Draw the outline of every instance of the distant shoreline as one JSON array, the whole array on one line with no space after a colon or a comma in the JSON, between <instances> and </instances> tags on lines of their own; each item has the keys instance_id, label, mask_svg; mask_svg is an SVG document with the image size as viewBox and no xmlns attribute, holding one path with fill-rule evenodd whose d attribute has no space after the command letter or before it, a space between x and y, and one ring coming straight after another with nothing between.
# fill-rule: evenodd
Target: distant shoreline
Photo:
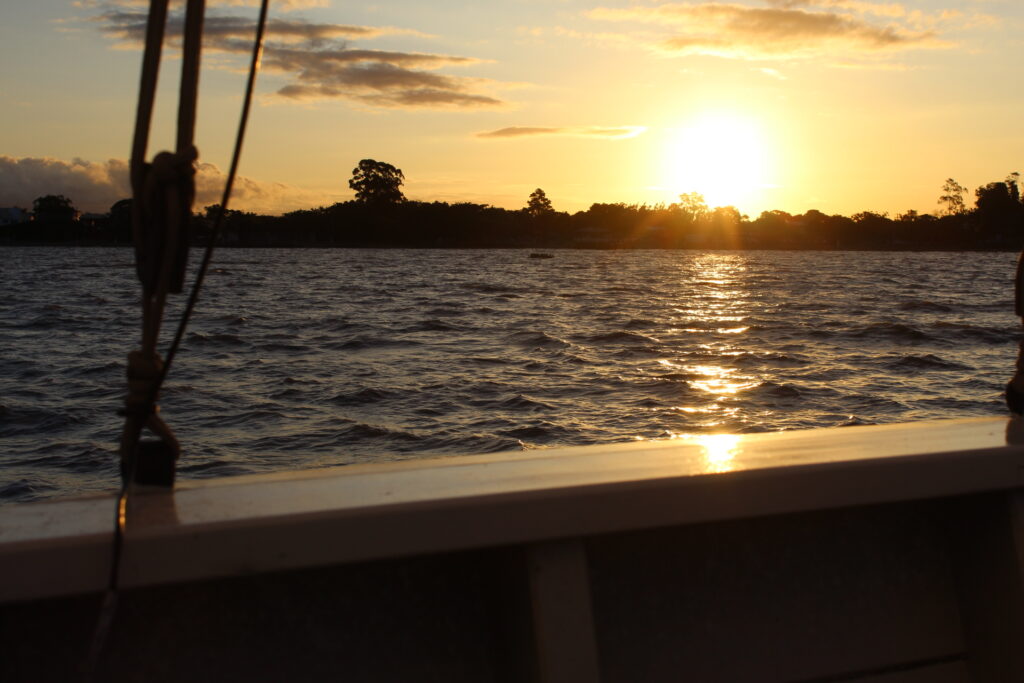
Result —
<instances>
[{"instance_id":1,"label":"distant shoreline","mask_svg":"<svg viewBox=\"0 0 1024 683\"><path fill-rule=\"evenodd\" d=\"M947 252L952 253L1016 253L1021 250L1011 247L946 248L942 247L901 246L832 248L814 247L663 247L635 246L596 247L592 246L557 247L447 245L443 246L361 245L288 244L272 245L223 245L216 245L217 250L230 249L256 249L263 250L286 249L357 250L445 250L520 251L527 252L542 249L547 252L572 251L684 251L691 252L714 251L745 252L786 252L790 251L805 252L910 252L933 253ZM0 247L29 248L114 248L133 249L133 244L107 243L42 242L32 243L0 241ZM190 249L197 250L206 248L201 244L193 244Z\"/></svg>"}]
</instances>

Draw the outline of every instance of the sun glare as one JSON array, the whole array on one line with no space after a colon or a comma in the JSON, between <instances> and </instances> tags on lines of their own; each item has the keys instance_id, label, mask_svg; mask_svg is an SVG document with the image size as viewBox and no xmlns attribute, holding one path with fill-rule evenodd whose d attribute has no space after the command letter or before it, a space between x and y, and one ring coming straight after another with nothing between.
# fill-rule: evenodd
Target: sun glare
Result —
<instances>
[{"instance_id":1,"label":"sun glare","mask_svg":"<svg viewBox=\"0 0 1024 683\"><path fill-rule=\"evenodd\" d=\"M664 175L668 190L675 195L696 191L703 195L709 207L732 205L744 210L746 204L756 200L766 184L768 169L768 154L764 136L759 126L754 120L731 113L706 113L692 120L673 132L666 149Z\"/></svg>"}]
</instances>

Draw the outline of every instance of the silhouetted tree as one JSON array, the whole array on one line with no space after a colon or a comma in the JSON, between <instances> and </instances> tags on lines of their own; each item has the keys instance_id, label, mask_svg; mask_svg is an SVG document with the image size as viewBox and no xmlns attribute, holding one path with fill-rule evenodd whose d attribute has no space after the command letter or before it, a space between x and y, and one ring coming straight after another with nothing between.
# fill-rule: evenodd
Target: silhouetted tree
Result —
<instances>
[{"instance_id":1,"label":"silhouetted tree","mask_svg":"<svg viewBox=\"0 0 1024 683\"><path fill-rule=\"evenodd\" d=\"M110 208L110 221L113 237L118 243L131 243L133 238L132 233L132 209L133 199L127 198L115 202Z\"/></svg>"},{"instance_id":2,"label":"silhouetted tree","mask_svg":"<svg viewBox=\"0 0 1024 683\"><path fill-rule=\"evenodd\" d=\"M400 189L404 182L404 175L401 170L385 162L380 162L370 159L362 159L353 171L353 175L348 184L351 189L355 190L357 201L370 204L392 204L402 202L406 199Z\"/></svg>"},{"instance_id":3,"label":"silhouetted tree","mask_svg":"<svg viewBox=\"0 0 1024 683\"><path fill-rule=\"evenodd\" d=\"M893 222L888 216L888 212L879 212L865 211L856 213L850 217L857 227L851 246L870 249L891 247L896 239Z\"/></svg>"},{"instance_id":4,"label":"silhouetted tree","mask_svg":"<svg viewBox=\"0 0 1024 683\"><path fill-rule=\"evenodd\" d=\"M676 205L683 214L688 217L690 221L695 222L705 217L710 212L702 194L695 192L690 192L679 195L679 201Z\"/></svg>"},{"instance_id":5,"label":"silhouetted tree","mask_svg":"<svg viewBox=\"0 0 1024 683\"><path fill-rule=\"evenodd\" d=\"M537 188L530 194L526 210L528 214L536 218L554 213L554 209L550 200L542 189Z\"/></svg>"},{"instance_id":6,"label":"silhouetted tree","mask_svg":"<svg viewBox=\"0 0 1024 683\"><path fill-rule=\"evenodd\" d=\"M993 182L976 189L976 207L975 215L986 233L983 239L986 246L998 246L1010 244L1016 244L1024 218L1024 208L1019 201L1016 183L1012 183L1008 181Z\"/></svg>"},{"instance_id":7,"label":"silhouetted tree","mask_svg":"<svg viewBox=\"0 0 1024 683\"><path fill-rule=\"evenodd\" d=\"M968 190L952 178L948 178L943 185L942 190L944 194L940 196L937 203L944 204L946 208L945 213L948 215L957 215L965 213L966 209L964 197Z\"/></svg>"},{"instance_id":8,"label":"silhouetted tree","mask_svg":"<svg viewBox=\"0 0 1024 683\"><path fill-rule=\"evenodd\" d=\"M1020 203L1014 197L1014 193L1009 182L993 182L978 188L975 192L977 209L980 214L994 216L1014 211Z\"/></svg>"},{"instance_id":9,"label":"silhouetted tree","mask_svg":"<svg viewBox=\"0 0 1024 683\"><path fill-rule=\"evenodd\" d=\"M1020 192L1019 187L1020 173L1015 171L1008 175L1004 182L1005 182L1009 190L1011 198L1016 202L1020 202Z\"/></svg>"},{"instance_id":10,"label":"silhouetted tree","mask_svg":"<svg viewBox=\"0 0 1024 683\"><path fill-rule=\"evenodd\" d=\"M37 221L44 222L69 222L75 219L77 212L70 199L62 195L47 195L34 199L33 204L33 212Z\"/></svg>"}]
</instances>

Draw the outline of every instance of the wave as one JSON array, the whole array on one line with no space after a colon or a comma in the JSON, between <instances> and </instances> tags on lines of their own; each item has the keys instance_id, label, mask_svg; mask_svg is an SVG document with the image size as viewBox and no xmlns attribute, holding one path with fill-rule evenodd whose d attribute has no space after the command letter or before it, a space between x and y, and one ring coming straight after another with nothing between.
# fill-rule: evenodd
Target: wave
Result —
<instances>
[{"instance_id":1,"label":"wave","mask_svg":"<svg viewBox=\"0 0 1024 683\"><path fill-rule=\"evenodd\" d=\"M436 318L432 318L419 321L407 327L400 329L398 333L427 332L453 332L461 329L459 326Z\"/></svg>"},{"instance_id":2,"label":"wave","mask_svg":"<svg viewBox=\"0 0 1024 683\"><path fill-rule=\"evenodd\" d=\"M537 400L529 398L521 394L514 396L501 401L492 407L519 412L535 412L554 411L555 407Z\"/></svg>"},{"instance_id":3,"label":"wave","mask_svg":"<svg viewBox=\"0 0 1024 683\"><path fill-rule=\"evenodd\" d=\"M372 387L364 387L348 393L340 393L328 400L335 405L352 406L368 404L393 399L406 397L408 393Z\"/></svg>"},{"instance_id":4,"label":"wave","mask_svg":"<svg viewBox=\"0 0 1024 683\"><path fill-rule=\"evenodd\" d=\"M570 342L564 340L541 331L520 331L514 333L509 336L508 340L515 345L523 347L544 347L567 348L571 346Z\"/></svg>"},{"instance_id":5,"label":"wave","mask_svg":"<svg viewBox=\"0 0 1024 683\"><path fill-rule=\"evenodd\" d=\"M498 435L509 437L528 442L540 443L542 444L575 436L578 432L578 428L547 421L542 421L531 425L500 431Z\"/></svg>"},{"instance_id":6,"label":"wave","mask_svg":"<svg viewBox=\"0 0 1024 683\"><path fill-rule=\"evenodd\" d=\"M741 352L729 358L729 364L735 366L743 368L759 368L764 366L782 368L794 368L805 367L813 362L809 357L803 355L774 352Z\"/></svg>"},{"instance_id":7,"label":"wave","mask_svg":"<svg viewBox=\"0 0 1024 683\"><path fill-rule=\"evenodd\" d=\"M80 411L72 412L70 408L50 408L39 406L2 404L0 408L0 436L5 437L46 435L52 438L54 434L61 433L85 423L86 417Z\"/></svg>"},{"instance_id":8,"label":"wave","mask_svg":"<svg viewBox=\"0 0 1024 683\"><path fill-rule=\"evenodd\" d=\"M375 440L384 440L386 444L392 447L399 445L406 447L421 443L423 438L412 433L382 425L378 425L359 422L355 422L340 429L338 435L358 440L370 439Z\"/></svg>"},{"instance_id":9,"label":"wave","mask_svg":"<svg viewBox=\"0 0 1024 683\"><path fill-rule=\"evenodd\" d=\"M206 423L213 428L249 426L262 428L286 417L286 413L282 410L270 408L247 410L207 418Z\"/></svg>"},{"instance_id":10,"label":"wave","mask_svg":"<svg viewBox=\"0 0 1024 683\"><path fill-rule=\"evenodd\" d=\"M877 322L864 327L856 329L850 333L851 337L869 342L874 341L888 341L900 343L921 343L935 340L932 336L918 328L905 323L891 322Z\"/></svg>"},{"instance_id":11,"label":"wave","mask_svg":"<svg viewBox=\"0 0 1024 683\"><path fill-rule=\"evenodd\" d=\"M626 330L645 329L656 329L663 327L662 323L651 319L636 318L628 320L623 326Z\"/></svg>"},{"instance_id":12,"label":"wave","mask_svg":"<svg viewBox=\"0 0 1024 683\"><path fill-rule=\"evenodd\" d=\"M597 344L640 344L649 345L660 344L659 340L649 336L630 331L615 331L613 332L601 333L577 337L582 342Z\"/></svg>"},{"instance_id":13,"label":"wave","mask_svg":"<svg viewBox=\"0 0 1024 683\"><path fill-rule=\"evenodd\" d=\"M205 345L231 347L239 347L248 346L249 342L236 334L220 333L213 333L207 334L197 331L187 332L185 339L187 343L198 345Z\"/></svg>"},{"instance_id":14,"label":"wave","mask_svg":"<svg viewBox=\"0 0 1024 683\"><path fill-rule=\"evenodd\" d=\"M209 478L231 476L237 476L252 473L256 468L243 466L236 463L210 460L200 462L186 461L179 463L178 472L184 476L199 478Z\"/></svg>"},{"instance_id":15,"label":"wave","mask_svg":"<svg viewBox=\"0 0 1024 683\"><path fill-rule=\"evenodd\" d=\"M507 284L502 284L482 282L476 282L472 283L465 283L460 285L465 289L475 292L482 293L504 295L513 295L517 297L522 294L530 292L530 290L523 287Z\"/></svg>"},{"instance_id":16,"label":"wave","mask_svg":"<svg viewBox=\"0 0 1024 683\"><path fill-rule=\"evenodd\" d=\"M914 300L900 303L897 308L902 311L918 312L949 313L954 312L956 309L950 306L936 302L927 300Z\"/></svg>"},{"instance_id":17,"label":"wave","mask_svg":"<svg viewBox=\"0 0 1024 683\"><path fill-rule=\"evenodd\" d=\"M31 479L22 478L0 483L0 500L11 502L30 502L41 498L60 490L57 486L40 481L37 476Z\"/></svg>"},{"instance_id":18,"label":"wave","mask_svg":"<svg viewBox=\"0 0 1024 683\"><path fill-rule=\"evenodd\" d=\"M789 401L793 401L803 398L805 390L792 383L779 383L772 381L764 381L744 393L750 397L760 399L765 399Z\"/></svg>"},{"instance_id":19,"label":"wave","mask_svg":"<svg viewBox=\"0 0 1024 683\"><path fill-rule=\"evenodd\" d=\"M353 338L324 344L322 349L333 351L358 351L420 346L420 342L390 337L360 335Z\"/></svg>"},{"instance_id":20,"label":"wave","mask_svg":"<svg viewBox=\"0 0 1024 683\"><path fill-rule=\"evenodd\" d=\"M948 343L959 342L968 342L988 344L1005 344L1017 342L1021 335L1015 326L999 327L981 326L968 323L939 321L933 327L938 331L937 336Z\"/></svg>"},{"instance_id":21,"label":"wave","mask_svg":"<svg viewBox=\"0 0 1024 683\"><path fill-rule=\"evenodd\" d=\"M915 355L911 354L897 357L884 362L885 367L897 372L906 371L918 372L929 371L949 371L972 370L971 366L966 364L941 358L933 354Z\"/></svg>"}]
</instances>

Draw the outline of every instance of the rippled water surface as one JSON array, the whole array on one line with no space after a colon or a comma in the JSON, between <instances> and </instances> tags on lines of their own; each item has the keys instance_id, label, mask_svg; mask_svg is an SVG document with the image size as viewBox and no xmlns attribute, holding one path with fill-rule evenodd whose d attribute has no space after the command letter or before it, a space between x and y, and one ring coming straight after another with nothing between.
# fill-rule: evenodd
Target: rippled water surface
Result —
<instances>
[{"instance_id":1,"label":"rippled water surface","mask_svg":"<svg viewBox=\"0 0 1024 683\"><path fill-rule=\"evenodd\" d=\"M554 251L551 259L533 259L519 250L221 250L162 398L163 414L183 443L180 477L203 477L420 457L586 444L712 432L746 432L1003 414L1001 388L1012 372L1018 331L1012 308L1013 255L1004 253ZM138 287L127 249L0 248L0 501L26 500L114 488L125 354L138 340Z\"/></svg>"}]
</instances>

